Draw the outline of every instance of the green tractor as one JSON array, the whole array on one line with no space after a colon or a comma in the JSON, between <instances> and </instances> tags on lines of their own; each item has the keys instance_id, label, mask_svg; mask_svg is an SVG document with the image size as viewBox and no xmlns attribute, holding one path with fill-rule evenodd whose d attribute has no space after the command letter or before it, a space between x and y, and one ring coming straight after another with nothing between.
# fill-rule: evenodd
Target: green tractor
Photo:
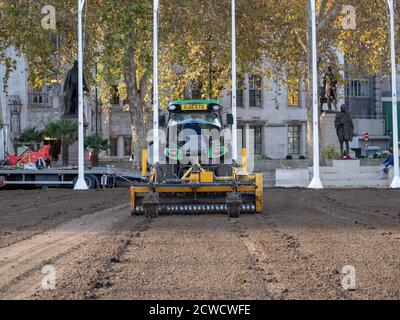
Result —
<instances>
[{"instance_id":1,"label":"green tractor","mask_svg":"<svg viewBox=\"0 0 400 320\"><path fill-rule=\"evenodd\" d=\"M165 115L160 117L159 122L160 127L166 127L166 143L162 146L164 158L152 167L151 172L147 174L143 165L143 174L146 180L131 187L131 212L135 215L157 216L159 214L189 214L212 213L227 213L231 217L239 217L240 213L261 213L263 197L262 174L250 175L246 174L245 150L242 166L232 161L231 146L225 136L226 131L233 123L233 116L229 113L224 120L222 113L222 107L217 100L190 100L188 101L174 101L168 107L168 120ZM143 157L147 157L146 151Z\"/></svg>"}]
</instances>

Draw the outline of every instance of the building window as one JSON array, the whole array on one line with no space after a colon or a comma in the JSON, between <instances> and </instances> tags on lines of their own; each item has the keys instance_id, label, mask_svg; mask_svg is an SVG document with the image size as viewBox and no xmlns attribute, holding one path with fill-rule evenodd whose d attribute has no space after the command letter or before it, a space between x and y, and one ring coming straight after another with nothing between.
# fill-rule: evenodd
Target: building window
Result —
<instances>
[{"instance_id":1,"label":"building window","mask_svg":"<svg viewBox=\"0 0 400 320\"><path fill-rule=\"evenodd\" d=\"M111 105L119 105L120 103L120 98L119 94L118 87L119 86L115 85L111 87L110 100Z\"/></svg>"},{"instance_id":2,"label":"building window","mask_svg":"<svg viewBox=\"0 0 400 320\"><path fill-rule=\"evenodd\" d=\"M261 89L261 77L257 76L250 76L249 81L249 106L252 107L258 107L260 108L262 106L261 99L262 94Z\"/></svg>"},{"instance_id":3,"label":"building window","mask_svg":"<svg viewBox=\"0 0 400 320\"><path fill-rule=\"evenodd\" d=\"M369 80L355 79L351 79L353 80L347 80L346 85L346 96L349 97L367 98L370 97L370 91Z\"/></svg>"},{"instance_id":4,"label":"building window","mask_svg":"<svg viewBox=\"0 0 400 320\"><path fill-rule=\"evenodd\" d=\"M300 105L299 93L300 91L299 86L299 82L296 80L292 81L288 81L288 107L299 107Z\"/></svg>"},{"instance_id":5,"label":"building window","mask_svg":"<svg viewBox=\"0 0 400 320\"><path fill-rule=\"evenodd\" d=\"M28 100L29 104L48 105L50 104L49 91L48 93L49 89L47 86L43 86L43 87L39 89L35 89L28 93Z\"/></svg>"},{"instance_id":6,"label":"building window","mask_svg":"<svg viewBox=\"0 0 400 320\"><path fill-rule=\"evenodd\" d=\"M288 155L299 155L300 153L300 126L298 125L289 125L288 128Z\"/></svg>"},{"instance_id":7,"label":"building window","mask_svg":"<svg viewBox=\"0 0 400 320\"><path fill-rule=\"evenodd\" d=\"M262 153L262 126L251 126L250 129L252 129L254 133L254 154L257 155L261 155Z\"/></svg>"}]
</instances>

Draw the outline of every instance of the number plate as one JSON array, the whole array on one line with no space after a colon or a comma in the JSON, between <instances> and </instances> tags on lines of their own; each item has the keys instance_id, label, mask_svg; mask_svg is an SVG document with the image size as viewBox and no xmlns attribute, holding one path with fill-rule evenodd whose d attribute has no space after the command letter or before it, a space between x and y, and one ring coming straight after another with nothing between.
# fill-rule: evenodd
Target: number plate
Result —
<instances>
[{"instance_id":1,"label":"number plate","mask_svg":"<svg viewBox=\"0 0 400 320\"><path fill-rule=\"evenodd\" d=\"M182 105L181 108L182 111L207 111L208 109L208 105Z\"/></svg>"}]
</instances>

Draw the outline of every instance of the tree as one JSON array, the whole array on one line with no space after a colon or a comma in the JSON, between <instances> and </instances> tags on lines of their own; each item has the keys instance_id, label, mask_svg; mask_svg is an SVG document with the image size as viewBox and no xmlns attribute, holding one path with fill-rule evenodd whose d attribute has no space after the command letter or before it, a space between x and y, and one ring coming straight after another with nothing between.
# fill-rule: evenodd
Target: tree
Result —
<instances>
[{"instance_id":1,"label":"tree","mask_svg":"<svg viewBox=\"0 0 400 320\"><path fill-rule=\"evenodd\" d=\"M317 0L318 66L319 76L325 71L328 65L332 65L343 86L344 80L340 72L364 73L370 76L386 73L389 63L388 15L387 2L383 0L377 1L371 0L359 1L353 0L349 1L335 0L337 1ZM285 82L292 78L304 81L306 89L306 99L308 111L307 136L308 152L312 154L312 80L311 23L311 9L309 0L297 0L283 1L259 0L260 11L266 14L263 19L258 20L255 27L260 35L264 40L264 50L268 58L274 66L274 71L279 77L281 82ZM349 12L344 10L349 4L355 9L356 29L347 28L344 20L348 18ZM342 64L337 55L338 51L346 58L346 65Z\"/></svg>"},{"instance_id":2,"label":"tree","mask_svg":"<svg viewBox=\"0 0 400 320\"><path fill-rule=\"evenodd\" d=\"M38 142L39 144L42 140L42 134L36 130L35 126L34 128L27 128L22 132L18 141L19 141L19 143L33 147L35 149L36 149Z\"/></svg>"},{"instance_id":3,"label":"tree","mask_svg":"<svg viewBox=\"0 0 400 320\"><path fill-rule=\"evenodd\" d=\"M84 14L85 36L85 51L84 64L87 71L97 65L98 73L96 77L87 72L88 84L98 84L104 108L110 108L111 87L117 85L124 109L130 116L135 155L145 144L145 132L151 121L152 18L152 1L144 0L119 1L114 0L87 0L87 9ZM218 97L222 89L230 84L230 56L231 52L230 13L230 0L170 0L160 2L160 100L163 107L172 99L184 97L186 85L195 83L202 88L208 88L210 72L212 80L211 96ZM267 75L283 84L294 79L305 83L307 95L308 121L308 144L310 153L312 144L311 79L311 16L309 0L237 0L238 70L243 73L255 70L261 75ZM76 56L70 52L76 52L76 16L77 4L76 0L30 1L3 0L0 4L2 12L2 22L0 26L0 61L6 65L6 78L15 63L5 55L6 48L13 46L28 58L31 83L37 86L47 83L61 82L66 68ZM317 0L318 45L319 74L331 64L339 77L343 67L336 55L339 49L356 72L360 70L372 75L385 71L389 65L387 4L385 0ZM41 8L48 4L55 6L57 14L57 30L44 30L41 26ZM348 13L342 11L344 5L353 5L356 13L356 29L345 29L341 26ZM55 49L52 44L56 34L61 40L61 45ZM265 60L269 62L269 67L263 69ZM208 97L208 90L203 90L203 97Z\"/></svg>"},{"instance_id":4,"label":"tree","mask_svg":"<svg viewBox=\"0 0 400 320\"><path fill-rule=\"evenodd\" d=\"M57 139L60 141L62 149L62 160L63 166L68 166L69 158L69 154L68 150L69 146L77 141L78 133L78 126L76 122L70 120L70 119L63 118L59 120L48 124L45 131L49 137Z\"/></svg>"},{"instance_id":5,"label":"tree","mask_svg":"<svg viewBox=\"0 0 400 320\"><path fill-rule=\"evenodd\" d=\"M108 139L104 139L100 136L96 134L94 134L94 135L86 137L85 142L85 147L92 150L92 158L91 163L92 161L92 166L95 167L99 165L99 153L102 151L108 150L110 147L108 143Z\"/></svg>"}]
</instances>

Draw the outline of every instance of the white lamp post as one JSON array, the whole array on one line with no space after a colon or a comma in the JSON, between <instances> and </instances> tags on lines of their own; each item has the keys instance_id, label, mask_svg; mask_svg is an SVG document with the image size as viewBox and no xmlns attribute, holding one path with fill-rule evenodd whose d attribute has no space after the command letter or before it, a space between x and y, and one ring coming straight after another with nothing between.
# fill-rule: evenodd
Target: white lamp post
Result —
<instances>
[{"instance_id":1,"label":"white lamp post","mask_svg":"<svg viewBox=\"0 0 400 320\"><path fill-rule=\"evenodd\" d=\"M313 169L313 178L308 188L313 189L322 189L323 187L322 183L320 179L319 156L319 123L318 100L318 88L317 65L317 45L316 22L316 9L315 0L310 0L311 2L312 29L312 65L313 79L312 83L313 107Z\"/></svg>"},{"instance_id":2,"label":"white lamp post","mask_svg":"<svg viewBox=\"0 0 400 320\"><path fill-rule=\"evenodd\" d=\"M82 40L83 36L82 27L82 13L85 0L78 0L78 130L79 128L78 135L78 179L75 185L74 190L87 190L88 187L84 178L84 129L83 124L84 120L83 113L83 104L84 100L83 93L83 45Z\"/></svg>"},{"instance_id":3,"label":"white lamp post","mask_svg":"<svg viewBox=\"0 0 400 320\"><path fill-rule=\"evenodd\" d=\"M153 29L153 164L157 164L159 161L159 117L158 113L159 105L158 80L158 24L159 0L153 0L153 22L154 26Z\"/></svg>"},{"instance_id":4,"label":"white lamp post","mask_svg":"<svg viewBox=\"0 0 400 320\"><path fill-rule=\"evenodd\" d=\"M232 160L237 162L238 155L237 144L237 103L236 99L237 91L236 58L236 9L235 0L232 0L232 114L233 118L232 133Z\"/></svg>"},{"instance_id":5,"label":"white lamp post","mask_svg":"<svg viewBox=\"0 0 400 320\"><path fill-rule=\"evenodd\" d=\"M397 98L397 88L396 63L395 40L394 12L394 7L393 0L388 0L388 3L390 15L390 32L391 52L391 56L392 94L392 105L393 127L393 145L394 167L394 178L391 184L390 188L400 188L399 165L399 158L398 135L398 125Z\"/></svg>"}]
</instances>

